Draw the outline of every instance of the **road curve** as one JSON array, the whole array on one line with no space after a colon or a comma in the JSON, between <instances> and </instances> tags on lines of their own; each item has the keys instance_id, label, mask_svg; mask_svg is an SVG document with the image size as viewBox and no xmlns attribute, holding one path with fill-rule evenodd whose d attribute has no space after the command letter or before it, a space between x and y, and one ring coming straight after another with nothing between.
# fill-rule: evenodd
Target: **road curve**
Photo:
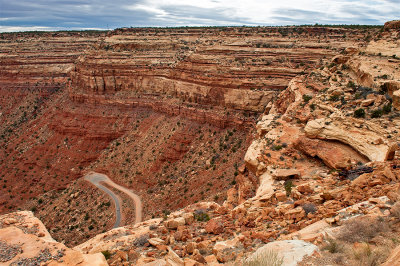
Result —
<instances>
[{"instance_id":1,"label":"road curve","mask_svg":"<svg viewBox=\"0 0 400 266\"><path fill-rule=\"evenodd\" d=\"M135 207L135 223L140 223L142 220L142 203L140 197L134 193L130 190L115 183L106 175L94 172L91 172L84 176L85 180L91 183L108 194L113 200L115 204L116 220L113 228L119 227L121 220L121 212L122 206L120 201L116 194L112 191L99 183L103 183L108 185L121 191L129 196L134 201Z\"/></svg>"}]
</instances>

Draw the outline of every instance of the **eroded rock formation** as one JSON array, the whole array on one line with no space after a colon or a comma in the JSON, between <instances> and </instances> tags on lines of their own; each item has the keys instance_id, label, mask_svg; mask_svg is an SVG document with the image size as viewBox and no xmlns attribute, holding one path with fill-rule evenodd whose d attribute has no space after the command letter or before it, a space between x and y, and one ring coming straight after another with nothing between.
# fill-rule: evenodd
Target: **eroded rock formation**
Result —
<instances>
[{"instance_id":1,"label":"eroded rock formation","mask_svg":"<svg viewBox=\"0 0 400 266\"><path fill-rule=\"evenodd\" d=\"M383 137L388 133L383 129L374 124L350 118L334 117L335 118L320 119L309 121L304 129L307 136L311 138L316 138L340 141L352 147L360 153L366 156L372 161L379 161L392 160L397 149L397 144Z\"/></svg>"}]
</instances>

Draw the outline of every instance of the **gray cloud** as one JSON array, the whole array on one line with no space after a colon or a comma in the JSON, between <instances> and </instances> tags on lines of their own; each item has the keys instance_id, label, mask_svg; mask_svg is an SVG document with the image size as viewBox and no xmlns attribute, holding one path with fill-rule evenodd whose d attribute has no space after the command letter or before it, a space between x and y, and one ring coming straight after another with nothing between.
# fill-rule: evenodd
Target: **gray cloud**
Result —
<instances>
[{"instance_id":1,"label":"gray cloud","mask_svg":"<svg viewBox=\"0 0 400 266\"><path fill-rule=\"evenodd\" d=\"M301 1L283 0L278 5L276 1L268 0L261 1L249 0L248 9L236 6L235 1L223 0L215 0L205 1L203 7L191 1L185 2L146 0L37 0L0 0L0 31L4 31L8 28L22 27L24 29L31 27L47 27L53 29L100 28L113 28L129 26L170 26L193 25L274 25L327 23L338 24L382 24L386 21L398 18L400 14L399 0L322 0L318 3L328 3L325 9L323 4L318 7L307 5L303 7ZM293 7L287 8L291 3L296 3ZM266 7L268 3L271 3L271 9ZM258 13L252 17L252 12ZM139 4L141 8L136 8Z\"/></svg>"}]
</instances>

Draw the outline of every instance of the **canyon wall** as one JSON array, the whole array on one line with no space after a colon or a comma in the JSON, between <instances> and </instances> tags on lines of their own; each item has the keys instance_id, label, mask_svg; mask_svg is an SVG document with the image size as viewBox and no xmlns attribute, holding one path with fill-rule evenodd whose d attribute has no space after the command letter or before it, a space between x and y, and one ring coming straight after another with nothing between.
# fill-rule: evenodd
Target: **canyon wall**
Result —
<instances>
[{"instance_id":1,"label":"canyon wall","mask_svg":"<svg viewBox=\"0 0 400 266\"><path fill-rule=\"evenodd\" d=\"M244 177L238 174L244 155L253 137L253 128L259 116L270 108L280 92L284 90L294 77L312 75L316 69L324 65L348 46L363 45L365 30L318 27L294 27L228 28L122 29L106 32L13 33L0 35L0 193L0 212L7 212L23 206L34 209L59 239L65 239L81 227L63 230L65 221L77 218L75 201L65 203L68 213L60 219L61 212L52 212L54 198L65 198L62 193L68 188L88 197L87 192L74 182L90 169L106 173L115 181L138 192L144 201L146 218L171 211L200 200L214 200L221 203L227 198L226 191L236 185L236 179L241 180L239 187L245 187L246 193L240 192L240 202L254 195L257 181L251 173ZM101 226L81 234L82 239L101 232ZM81 211L91 213L92 209L81 207Z\"/></svg>"}]
</instances>

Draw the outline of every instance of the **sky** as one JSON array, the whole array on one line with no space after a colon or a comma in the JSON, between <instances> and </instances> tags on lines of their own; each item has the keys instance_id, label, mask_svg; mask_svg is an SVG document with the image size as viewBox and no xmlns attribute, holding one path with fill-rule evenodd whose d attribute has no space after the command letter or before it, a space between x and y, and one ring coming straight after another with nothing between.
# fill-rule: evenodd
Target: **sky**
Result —
<instances>
[{"instance_id":1,"label":"sky","mask_svg":"<svg viewBox=\"0 0 400 266\"><path fill-rule=\"evenodd\" d=\"M364 24L373 25L382 24L390 20L400 19L400 0L320 0L316 1L306 0L0 0L0 32L38 30L67 30L90 29L113 29L121 27L139 27L154 26L161 27L184 26L223 26L240 25L254 26L314 24Z\"/></svg>"}]
</instances>

